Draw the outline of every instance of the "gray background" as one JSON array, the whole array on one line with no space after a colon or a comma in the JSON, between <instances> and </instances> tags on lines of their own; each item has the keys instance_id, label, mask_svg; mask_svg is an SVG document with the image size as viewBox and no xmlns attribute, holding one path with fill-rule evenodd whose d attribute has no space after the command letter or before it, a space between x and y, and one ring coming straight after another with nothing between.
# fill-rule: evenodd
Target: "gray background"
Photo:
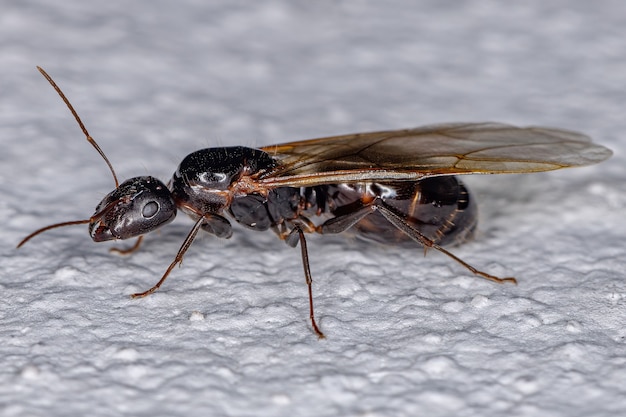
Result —
<instances>
[{"instance_id":1,"label":"gray background","mask_svg":"<svg viewBox=\"0 0 626 417\"><path fill-rule=\"evenodd\" d=\"M626 128L626 7L622 1L430 1L341 2L71 1L55 4L42 1L4 1L0 15L0 217L3 223L0 238L0 411L5 416L159 415L318 416L454 415L458 416L621 415L626 407L626 333L624 135ZM166 268L192 224L185 216L148 238L141 251L127 258L108 253L109 244L93 245L82 227L60 229L41 236L17 252L13 246L30 231L50 223L87 217L113 182L103 162L85 140L63 103L34 67L45 67L62 87L122 177L151 174L167 180L186 153L207 146L239 144L257 146L312 137L451 121L497 121L523 125L547 125L583 131L616 151L613 159L594 167L535 175L476 177L466 179L480 201L481 223L477 240L453 251L468 262L495 274L517 276L520 285L496 285L474 277L442 255L360 243L339 237L309 239L317 314L328 339L319 342L310 330L300 256L272 235L240 230L227 242L207 236L197 241L161 291L147 299L131 301L127 294L149 288Z\"/></svg>"}]
</instances>

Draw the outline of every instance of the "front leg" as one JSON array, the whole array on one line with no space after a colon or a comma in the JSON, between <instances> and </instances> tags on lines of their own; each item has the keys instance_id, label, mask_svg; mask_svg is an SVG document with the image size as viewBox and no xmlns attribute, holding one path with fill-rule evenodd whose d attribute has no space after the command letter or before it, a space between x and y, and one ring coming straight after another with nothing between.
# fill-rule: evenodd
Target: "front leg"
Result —
<instances>
[{"instance_id":1,"label":"front leg","mask_svg":"<svg viewBox=\"0 0 626 417\"><path fill-rule=\"evenodd\" d=\"M170 273L177 264L182 264L183 257L185 253L189 248L193 242L198 232L202 226L205 219L206 218L200 217L196 222L184 241L178 252L176 256L158 282L152 287L144 292L132 294L130 298L141 298L149 295L153 293L160 288L160 287L169 275Z\"/></svg>"},{"instance_id":2,"label":"front leg","mask_svg":"<svg viewBox=\"0 0 626 417\"><path fill-rule=\"evenodd\" d=\"M139 249L141 245L144 238L144 235L140 235L137 239L135 243L132 247L124 249L125 248L118 248L114 247L108 250L110 251L108 252L115 253L122 255L128 255L133 253Z\"/></svg>"}]
</instances>

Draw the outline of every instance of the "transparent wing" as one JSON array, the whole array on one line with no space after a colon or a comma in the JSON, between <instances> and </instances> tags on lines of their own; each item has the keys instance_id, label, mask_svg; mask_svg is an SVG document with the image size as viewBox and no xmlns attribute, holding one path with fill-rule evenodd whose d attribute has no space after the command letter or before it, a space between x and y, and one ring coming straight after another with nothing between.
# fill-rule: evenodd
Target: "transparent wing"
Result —
<instances>
[{"instance_id":1,"label":"transparent wing","mask_svg":"<svg viewBox=\"0 0 626 417\"><path fill-rule=\"evenodd\" d=\"M308 186L340 182L381 180L414 180L430 176L480 173L485 174L538 172L593 164L607 159L612 153L609 149L591 142L590 138L580 133L558 129L541 127L528 127L522 128L498 123L457 123L426 126L413 129L354 134L300 141L269 146L261 148L279 161L278 167L260 178L260 183L266 186Z\"/></svg>"}]
</instances>

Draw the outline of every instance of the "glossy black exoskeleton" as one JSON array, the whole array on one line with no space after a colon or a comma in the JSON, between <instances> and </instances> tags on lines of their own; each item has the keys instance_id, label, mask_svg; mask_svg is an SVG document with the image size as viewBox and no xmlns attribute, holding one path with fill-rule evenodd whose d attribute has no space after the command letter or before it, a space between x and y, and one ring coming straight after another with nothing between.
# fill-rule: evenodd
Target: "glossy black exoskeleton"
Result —
<instances>
[{"instance_id":1,"label":"glossy black exoskeleton","mask_svg":"<svg viewBox=\"0 0 626 417\"><path fill-rule=\"evenodd\" d=\"M88 223L91 237L96 242L117 239L139 238L129 252L138 248L143 235L171 222L179 209L196 221L177 254L161 278L152 288L132 297L143 297L158 289L183 257L200 229L224 239L232 235L232 221L256 231L272 230L292 248L300 244L305 277L307 283L312 327L319 337L324 337L314 318L311 279L305 233L331 234L352 231L362 238L392 245L417 244L438 250L455 260L477 275L496 282L516 282L514 278L499 278L476 269L441 246L461 243L472 237L476 224L476 204L467 189L454 175L474 173L510 173L535 172L598 163L612 154L608 149L591 143L588 137L578 133L558 129L534 127L522 128L492 123L455 124L428 126L414 129L347 135L274 145L256 149L239 146L203 149L192 153L183 159L167 186L157 179L147 176L132 178L119 185L111 164L86 129L68 100L51 78L39 68L72 112L88 140L104 158L114 177L116 188L101 201L90 219L59 223L39 229L22 240L18 247L43 231L62 226Z\"/></svg>"},{"instance_id":2,"label":"glossy black exoskeleton","mask_svg":"<svg viewBox=\"0 0 626 417\"><path fill-rule=\"evenodd\" d=\"M231 236L232 230L228 217L251 229L263 231L271 228L284 238L297 226L308 232L331 233L344 232L351 224L361 237L388 244L396 244L414 241L407 234L395 227L379 211L363 212L363 208L378 200L403 217L410 226L420 230L423 235L437 244L460 243L470 237L476 224L476 207L464 185L454 176L436 177L415 181L380 183L357 182L301 187L259 188L253 185L258 179L278 165L277 161L261 150L237 146L233 147L203 149L195 152L185 158L175 173L169 187L177 207L196 220L203 217L202 229L219 237L227 238ZM143 229L138 235L147 232Z\"/></svg>"},{"instance_id":3,"label":"glossy black exoskeleton","mask_svg":"<svg viewBox=\"0 0 626 417\"><path fill-rule=\"evenodd\" d=\"M110 193L98 204L89 224L89 234L95 242L130 238L142 235L172 221L176 214L177 207L168 188L158 179L148 176L132 178L122 183L114 191Z\"/></svg>"}]
</instances>

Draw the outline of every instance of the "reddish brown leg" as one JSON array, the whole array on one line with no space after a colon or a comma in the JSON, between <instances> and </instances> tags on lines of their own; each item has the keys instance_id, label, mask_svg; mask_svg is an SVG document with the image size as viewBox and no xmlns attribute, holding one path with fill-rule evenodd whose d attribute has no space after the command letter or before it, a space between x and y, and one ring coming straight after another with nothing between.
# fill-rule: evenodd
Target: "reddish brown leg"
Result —
<instances>
[{"instance_id":1,"label":"reddish brown leg","mask_svg":"<svg viewBox=\"0 0 626 417\"><path fill-rule=\"evenodd\" d=\"M185 240L179 250L173 262L169 266L159 281L152 287L146 291L139 293L132 294L130 298L139 298L144 297L153 293L161 286L175 266L182 263L183 257L185 253L189 248L201 227L201 226L205 219L202 216L194 225L194 226L187 236Z\"/></svg>"},{"instance_id":2,"label":"reddish brown leg","mask_svg":"<svg viewBox=\"0 0 626 417\"><path fill-rule=\"evenodd\" d=\"M399 215L392 210L383 202L377 199L374 205L387 220L400 230L416 241L422 244L426 250L426 248L432 248L446 255L462 265L476 275L489 280L499 283L505 283L507 282L517 284L517 280L512 277L501 278L479 270L464 261L434 242L412 227Z\"/></svg>"},{"instance_id":3,"label":"reddish brown leg","mask_svg":"<svg viewBox=\"0 0 626 417\"><path fill-rule=\"evenodd\" d=\"M296 226L287 238L286 243L295 248L299 240L300 244L305 278L308 287L308 291L310 310L310 318L313 329L319 339L324 339L325 335L321 331L318 326L315 319L312 292L312 279L309 262L307 246L305 236L303 230L298 226Z\"/></svg>"},{"instance_id":4,"label":"reddish brown leg","mask_svg":"<svg viewBox=\"0 0 626 417\"><path fill-rule=\"evenodd\" d=\"M122 255L128 255L138 250L140 247L144 237L143 235L138 237L138 238L133 246L125 249L121 248L112 248L108 251L115 253Z\"/></svg>"}]
</instances>

